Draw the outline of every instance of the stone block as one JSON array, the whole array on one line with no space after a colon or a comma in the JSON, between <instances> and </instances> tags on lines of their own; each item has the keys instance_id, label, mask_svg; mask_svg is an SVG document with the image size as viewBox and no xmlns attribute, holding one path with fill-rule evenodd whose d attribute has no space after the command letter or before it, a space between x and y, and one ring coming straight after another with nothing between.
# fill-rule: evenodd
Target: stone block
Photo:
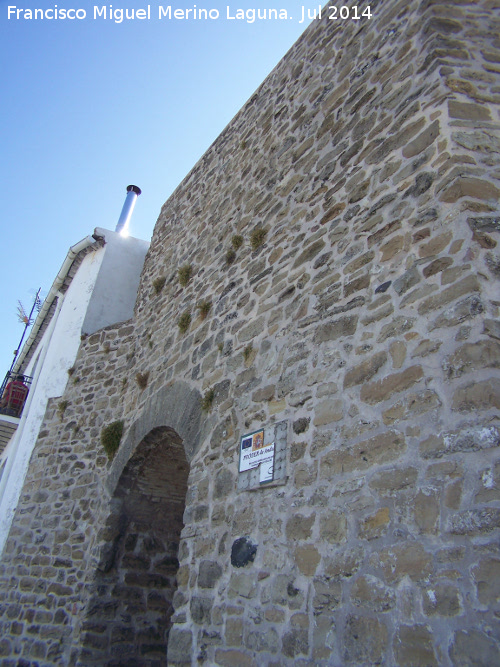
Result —
<instances>
[{"instance_id":1,"label":"stone block","mask_svg":"<svg viewBox=\"0 0 500 667\"><path fill-rule=\"evenodd\" d=\"M394 431L388 431L349 447L343 447L324 456L320 462L320 476L324 479L331 479L333 476L358 470L365 470L375 465L385 463L398 458L405 450L406 446L404 436Z\"/></svg>"},{"instance_id":2,"label":"stone block","mask_svg":"<svg viewBox=\"0 0 500 667\"><path fill-rule=\"evenodd\" d=\"M390 513L388 507L383 507L377 511L377 512L360 522L359 535L362 539L366 539L371 540L380 537L385 531L390 521Z\"/></svg>"},{"instance_id":3,"label":"stone block","mask_svg":"<svg viewBox=\"0 0 500 667\"><path fill-rule=\"evenodd\" d=\"M341 544L346 542L347 538L348 525L346 515L339 510L335 510L322 513L320 523L320 538L332 544Z\"/></svg>"},{"instance_id":4,"label":"stone block","mask_svg":"<svg viewBox=\"0 0 500 667\"><path fill-rule=\"evenodd\" d=\"M411 158L419 154L434 142L439 135L440 128L439 121L435 120L429 127L424 130L413 140L408 143L403 149L402 153L405 158Z\"/></svg>"},{"instance_id":5,"label":"stone block","mask_svg":"<svg viewBox=\"0 0 500 667\"><path fill-rule=\"evenodd\" d=\"M382 343L389 338L398 336L411 330L415 321L415 318L410 318L402 316L398 316L391 322L383 326L377 340L378 343Z\"/></svg>"},{"instance_id":6,"label":"stone block","mask_svg":"<svg viewBox=\"0 0 500 667\"><path fill-rule=\"evenodd\" d=\"M406 396L404 400L397 403L387 410L385 410L382 414L384 424L391 425L397 421L412 418L416 416L441 407L441 401L436 393L432 390L424 390L420 392L411 393Z\"/></svg>"},{"instance_id":7,"label":"stone block","mask_svg":"<svg viewBox=\"0 0 500 667\"><path fill-rule=\"evenodd\" d=\"M202 625L208 625L211 621L211 612L213 604L213 599L211 598L196 596L192 596L190 602L190 607L191 617L194 623Z\"/></svg>"},{"instance_id":8,"label":"stone block","mask_svg":"<svg viewBox=\"0 0 500 667\"><path fill-rule=\"evenodd\" d=\"M385 363L387 359L387 352L380 352L375 354L365 361L346 372L343 384L344 389L353 386L364 383L372 378Z\"/></svg>"},{"instance_id":9,"label":"stone block","mask_svg":"<svg viewBox=\"0 0 500 667\"><path fill-rule=\"evenodd\" d=\"M287 521L286 528L286 535L288 540L301 540L310 539L312 532L312 528L315 521L315 513L307 517L302 515L297 514L293 516Z\"/></svg>"},{"instance_id":10,"label":"stone block","mask_svg":"<svg viewBox=\"0 0 500 667\"><path fill-rule=\"evenodd\" d=\"M380 380L363 385L360 392L361 401L371 404L375 404L388 399L394 394L402 392L412 386L423 378L423 371L421 366L413 366L399 373L392 374Z\"/></svg>"},{"instance_id":11,"label":"stone block","mask_svg":"<svg viewBox=\"0 0 500 667\"><path fill-rule=\"evenodd\" d=\"M439 663L436 656L434 648L433 636L429 627L425 625L417 624L412 626L406 625L400 626L393 641L393 648L397 664L401 667L438 667Z\"/></svg>"},{"instance_id":12,"label":"stone block","mask_svg":"<svg viewBox=\"0 0 500 667\"><path fill-rule=\"evenodd\" d=\"M214 588L217 582L220 578L222 574L222 569L218 562L206 560L202 560L199 567L198 584L199 588Z\"/></svg>"},{"instance_id":13,"label":"stone block","mask_svg":"<svg viewBox=\"0 0 500 667\"><path fill-rule=\"evenodd\" d=\"M224 667L258 667L258 663L254 659L244 652L234 649L225 650L221 649L217 649L215 655L215 664Z\"/></svg>"},{"instance_id":14,"label":"stone block","mask_svg":"<svg viewBox=\"0 0 500 667\"><path fill-rule=\"evenodd\" d=\"M343 415L343 401L340 399L328 399L318 404L315 409L314 426L321 426L342 420Z\"/></svg>"},{"instance_id":15,"label":"stone block","mask_svg":"<svg viewBox=\"0 0 500 667\"><path fill-rule=\"evenodd\" d=\"M337 339L343 336L349 336L354 334L357 328L358 316L350 315L352 316L345 316L335 320L319 325L316 331L314 338L315 344L320 344L324 342Z\"/></svg>"},{"instance_id":16,"label":"stone block","mask_svg":"<svg viewBox=\"0 0 500 667\"><path fill-rule=\"evenodd\" d=\"M296 628L284 634L282 642L282 652L284 656L291 658L295 658L300 655L308 655L309 651L309 644L308 631Z\"/></svg>"},{"instance_id":17,"label":"stone block","mask_svg":"<svg viewBox=\"0 0 500 667\"><path fill-rule=\"evenodd\" d=\"M394 256L404 248L405 241L405 237L401 235L392 237L389 241L380 247L380 250L382 254L381 261L384 262L391 260Z\"/></svg>"},{"instance_id":18,"label":"stone block","mask_svg":"<svg viewBox=\"0 0 500 667\"><path fill-rule=\"evenodd\" d=\"M434 490L421 489L414 498L413 509L414 520L421 533L432 534L436 534L438 525L440 500L438 493Z\"/></svg>"},{"instance_id":19,"label":"stone block","mask_svg":"<svg viewBox=\"0 0 500 667\"><path fill-rule=\"evenodd\" d=\"M217 475L215 479L214 494L214 498L218 499L227 497L235 487L235 483L233 475L227 468L223 468Z\"/></svg>"},{"instance_id":20,"label":"stone block","mask_svg":"<svg viewBox=\"0 0 500 667\"><path fill-rule=\"evenodd\" d=\"M454 515L450 521L449 529L452 534L461 535L467 535L471 536L488 534L500 526L500 509L490 508L467 510Z\"/></svg>"},{"instance_id":21,"label":"stone block","mask_svg":"<svg viewBox=\"0 0 500 667\"><path fill-rule=\"evenodd\" d=\"M388 646L388 632L385 623L374 618L354 615L349 615L347 618L344 633L344 642L343 665L349 666L369 664L374 665L380 665L384 664Z\"/></svg>"},{"instance_id":22,"label":"stone block","mask_svg":"<svg viewBox=\"0 0 500 667\"><path fill-rule=\"evenodd\" d=\"M425 458L438 458L448 453L475 451L500 446L500 429L495 426L484 426L479 428L466 425L454 432L449 432L442 435L432 435L421 442L420 447L421 455Z\"/></svg>"},{"instance_id":23,"label":"stone block","mask_svg":"<svg viewBox=\"0 0 500 667\"><path fill-rule=\"evenodd\" d=\"M265 631L250 631L246 637L245 644L247 648L255 653L265 652L274 653L278 652L281 643L278 634L274 628L269 628Z\"/></svg>"},{"instance_id":24,"label":"stone block","mask_svg":"<svg viewBox=\"0 0 500 667\"><path fill-rule=\"evenodd\" d=\"M369 287L370 283L370 277L368 273L364 275L349 282L344 285L344 297L346 298L352 294L361 290Z\"/></svg>"},{"instance_id":25,"label":"stone block","mask_svg":"<svg viewBox=\"0 0 500 667\"><path fill-rule=\"evenodd\" d=\"M351 590L351 598L355 605L365 607L376 613L384 613L393 609L396 605L396 594L393 588L387 586L378 578L372 575L362 575L356 579Z\"/></svg>"},{"instance_id":26,"label":"stone block","mask_svg":"<svg viewBox=\"0 0 500 667\"><path fill-rule=\"evenodd\" d=\"M392 359L393 367L397 369L401 368L403 364L406 357L406 346L404 342L400 341L395 341L389 346L389 351Z\"/></svg>"},{"instance_id":27,"label":"stone block","mask_svg":"<svg viewBox=\"0 0 500 667\"><path fill-rule=\"evenodd\" d=\"M228 591L228 598L233 599L236 597L242 597L246 599L253 599L257 594L256 579L256 575L254 574L239 573L233 572L230 579Z\"/></svg>"},{"instance_id":28,"label":"stone block","mask_svg":"<svg viewBox=\"0 0 500 667\"><path fill-rule=\"evenodd\" d=\"M310 417L302 417L294 421L292 426L294 434L300 434L308 430L310 421Z\"/></svg>"},{"instance_id":29,"label":"stone block","mask_svg":"<svg viewBox=\"0 0 500 667\"><path fill-rule=\"evenodd\" d=\"M486 121L491 120L490 112L488 107L477 104L459 102L455 100L448 100L448 110L450 118L455 118L465 120Z\"/></svg>"},{"instance_id":30,"label":"stone block","mask_svg":"<svg viewBox=\"0 0 500 667\"><path fill-rule=\"evenodd\" d=\"M401 581L405 576L409 576L412 580L418 582L426 579L432 573L432 555L424 550L423 546L418 542L408 542L404 544L398 544L389 548L385 548L379 552L379 559L385 578L388 583L395 583Z\"/></svg>"},{"instance_id":31,"label":"stone block","mask_svg":"<svg viewBox=\"0 0 500 667\"><path fill-rule=\"evenodd\" d=\"M439 196L440 200L446 203L453 203L464 197L469 197L489 201L487 200L497 201L500 195L500 190L494 185L488 181L478 178L463 176L459 176L448 186L444 188Z\"/></svg>"},{"instance_id":32,"label":"stone block","mask_svg":"<svg viewBox=\"0 0 500 667\"><path fill-rule=\"evenodd\" d=\"M396 468L378 473L372 477L369 486L377 491L380 495L393 495L404 489L413 487L416 482L418 474L417 468L412 467L407 468Z\"/></svg>"},{"instance_id":33,"label":"stone block","mask_svg":"<svg viewBox=\"0 0 500 667\"><path fill-rule=\"evenodd\" d=\"M422 592L424 613L428 616L432 616L437 615L447 617L451 617L460 614L461 610L461 597L458 589L454 586L450 584L441 583L426 589Z\"/></svg>"},{"instance_id":34,"label":"stone block","mask_svg":"<svg viewBox=\"0 0 500 667\"><path fill-rule=\"evenodd\" d=\"M234 646L238 647L242 646L243 640L244 623L242 618L229 617L226 622L225 631L225 637L226 645L230 647Z\"/></svg>"},{"instance_id":35,"label":"stone block","mask_svg":"<svg viewBox=\"0 0 500 667\"><path fill-rule=\"evenodd\" d=\"M295 260L292 268L296 268L307 262L311 261L315 257L320 253L325 246L325 242L321 239L311 244L303 250L303 251Z\"/></svg>"},{"instance_id":36,"label":"stone block","mask_svg":"<svg viewBox=\"0 0 500 667\"><path fill-rule=\"evenodd\" d=\"M496 378L467 384L460 387L453 393L452 409L462 412L473 412L479 410L487 410L493 408L500 409L500 379Z\"/></svg>"},{"instance_id":37,"label":"stone block","mask_svg":"<svg viewBox=\"0 0 500 667\"><path fill-rule=\"evenodd\" d=\"M321 557L318 551L314 545L310 544L308 545L300 546L295 549L294 556L295 561L301 573L307 576L311 576L315 574L318 565L321 559Z\"/></svg>"},{"instance_id":38,"label":"stone block","mask_svg":"<svg viewBox=\"0 0 500 667\"><path fill-rule=\"evenodd\" d=\"M467 343L460 347L455 352L444 359L442 366L448 379L459 377L465 373L484 368L500 368L500 343L495 340L488 339L472 343Z\"/></svg>"},{"instance_id":39,"label":"stone block","mask_svg":"<svg viewBox=\"0 0 500 667\"><path fill-rule=\"evenodd\" d=\"M497 642L491 637L476 629L470 629L456 631L451 645L449 651L449 656L454 667L487 666L491 666L500 664L500 649Z\"/></svg>"},{"instance_id":40,"label":"stone block","mask_svg":"<svg viewBox=\"0 0 500 667\"><path fill-rule=\"evenodd\" d=\"M486 605L491 608L497 605L500 598L500 560L493 558L483 558L472 570L473 576L477 591L477 597L481 604Z\"/></svg>"},{"instance_id":41,"label":"stone block","mask_svg":"<svg viewBox=\"0 0 500 667\"><path fill-rule=\"evenodd\" d=\"M300 608L304 599L304 595L302 591L295 586L295 579L293 576L285 574L277 574L273 580L271 586L271 602L276 605L287 606L293 609Z\"/></svg>"}]
</instances>

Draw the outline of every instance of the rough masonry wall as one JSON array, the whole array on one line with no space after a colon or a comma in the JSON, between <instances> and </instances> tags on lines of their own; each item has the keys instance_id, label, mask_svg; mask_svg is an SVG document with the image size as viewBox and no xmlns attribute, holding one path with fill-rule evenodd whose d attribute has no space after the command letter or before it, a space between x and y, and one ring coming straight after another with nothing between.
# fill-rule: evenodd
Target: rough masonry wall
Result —
<instances>
[{"instance_id":1,"label":"rough masonry wall","mask_svg":"<svg viewBox=\"0 0 500 667\"><path fill-rule=\"evenodd\" d=\"M137 427L152 404L186 444L190 469L167 661L173 665L498 665L500 474L498 410L500 406L498 288L500 272L498 245L500 53L498 7L495 3L406 1L371 3L372 21L328 21L328 14L306 32L162 208L143 272L134 321L93 335L84 342L63 401L63 415L52 405L36 450L3 562L1 664L15 666L18 655L41 664L82 664L103 652L127 648L126 638L114 643L106 623L93 624L88 611L100 562L116 539L113 489L128 459L147 433ZM283 420L288 424L286 482L248 491L238 490L238 443L241 435ZM123 418L124 438L115 462L108 463L98 443L102 426ZM195 391L206 399L203 417L174 416L173 397L162 412L160 395L178 396L179 411L190 405ZM242 537L257 550L242 568L232 564L231 547Z\"/></svg>"}]
</instances>

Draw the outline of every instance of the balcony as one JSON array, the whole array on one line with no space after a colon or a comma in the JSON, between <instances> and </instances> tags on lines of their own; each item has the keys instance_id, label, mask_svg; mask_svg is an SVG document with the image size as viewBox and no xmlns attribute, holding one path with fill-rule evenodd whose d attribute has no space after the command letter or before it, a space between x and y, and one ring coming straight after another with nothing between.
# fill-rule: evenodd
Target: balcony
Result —
<instances>
[{"instance_id":1,"label":"balcony","mask_svg":"<svg viewBox=\"0 0 500 667\"><path fill-rule=\"evenodd\" d=\"M21 374L8 372L5 377L0 389L0 454L2 453L16 430L20 420L32 380L32 378Z\"/></svg>"}]
</instances>

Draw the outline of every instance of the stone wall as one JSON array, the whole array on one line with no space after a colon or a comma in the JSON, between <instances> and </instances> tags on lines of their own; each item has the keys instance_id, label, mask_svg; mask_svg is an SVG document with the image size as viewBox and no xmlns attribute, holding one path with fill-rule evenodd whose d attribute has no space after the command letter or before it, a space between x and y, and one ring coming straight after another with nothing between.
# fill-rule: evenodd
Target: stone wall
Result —
<instances>
[{"instance_id":1,"label":"stone wall","mask_svg":"<svg viewBox=\"0 0 500 667\"><path fill-rule=\"evenodd\" d=\"M499 184L500 23L494 2L385 1L371 4L371 21L315 21L163 206L146 260L133 321L97 333L84 340L63 398L49 405L3 560L0 596L2 665L162 665L162 641L171 665L498 665L500 474L498 409L500 405L498 204ZM242 485L238 467L240 436L263 427L281 429L288 428L283 474L269 486ZM125 423L119 453L109 462L99 441L102 428L119 419ZM161 532L177 522L187 464L189 468L181 539ZM180 469L169 484L168 462ZM169 632L169 602L175 608Z\"/></svg>"}]
</instances>

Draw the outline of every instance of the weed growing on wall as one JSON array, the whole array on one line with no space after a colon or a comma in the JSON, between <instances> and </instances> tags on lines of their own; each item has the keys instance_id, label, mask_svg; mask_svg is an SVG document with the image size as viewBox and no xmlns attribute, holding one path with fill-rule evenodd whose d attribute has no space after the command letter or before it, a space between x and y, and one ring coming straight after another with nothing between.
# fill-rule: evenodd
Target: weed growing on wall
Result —
<instances>
[{"instance_id":1,"label":"weed growing on wall","mask_svg":"<svg viewBox=\"0 0 500 667\"><path fill-rule=\"evenodd\" d=\"M262 227L256 227L251 233L250 238L251 246L254 251L263 245L267 234L267 230Z\"/></svg>"},{"instance_id":2,"label":"weed growing on wall","mask_svg":"<svg viewBox=\"0 0 500 667\"><path fill-rule=\"evenodd\" d=\"M191 264L187 264L178 269L178 274L179 282L182 287L186 287L190 280L191 280L193 269Z\"/></svg>"},{"instance_id":3,"label":"weed growing on wall","mask_svg":"<svg viewBox=\"0 0 500 667\"><path fill-rule=\"evenodd\" d=\"M205 300L200 303L197 307L199 311L201 319L204 320L207 316L212 306L212 305L211 301Z\"/></svg>"},{"instance_id":4,"label":"weed growing on wall","mask_svg":"<svg viewBox=\"0 0 500 667\"><path fill-rule=\"evenodd\" d=\"M178 321L178 326L181 334L185 334L188 329L190 325L191 321L191 314L188 312L184 312L181 316Z\"/></svg>"},{"instance_id":5,"label":"weed growing on wall","mask_svg":"<svg viewBox=\"0 0 500 667\"><path fill-rule=\"evenodd\" d=\"M64 414L66 410L69 405L69 401L65 400L63 400L59 402L58 407L59 417L62 422L64 415Z\"/></svg>"},{"instance_id":6,"label":"weed growing on wall","mask_svg":"<svg viewBox=\"0 0 500 667\"><path fill-rule=\"evenodd\" d=\"M122 420L118 420L103 428L101 432L101 443L109 459L113 459L116 452L118 450L121 439L123 433L124 423Z\"/></svg>"},{"instance_id":7,"label":"weed growing on wall","mask_svg":"<svg viewBox=\"0 0 500 667\"><path fill-rule=\"evenodd\" d=\"M143 390L147 387L149 376L149 371L147 371L143 373L139 372L136 375L136 381L139 387Z\"/></svg>"},{"instance_id":8,"label":"weed growing on wall","mask_svg":"<svg viewBox=\"0 0 500 667\"><path fill-rule=\"evenodd\" d=\"M239 249L243 244L244 239L242 235L233 235L232 239L231 240L232 246L235 251Z\"/></svg>"},{"instance_id":9,"label":"weed growing on wall","mask_svg":"<svg viewBox=\"0 0 500 667\"><path fill-rule=\"evenodd\" d=\"M210 411L215 397L215 392L213 388L206 391L204 395L202 401L202 410L206 412Z\"/></svg>"},{"instance_id":10,"label":"weed growing on wall","mask_svg":"<svg viewBox=\"0 0 500 667\"><path fill-rule=\"evenodd\" d=\"M163 276L155 279L152 284L153 284L154 291L157 296L162 290L166 282L166 278Z\"/></svg>"}]
</instances>

